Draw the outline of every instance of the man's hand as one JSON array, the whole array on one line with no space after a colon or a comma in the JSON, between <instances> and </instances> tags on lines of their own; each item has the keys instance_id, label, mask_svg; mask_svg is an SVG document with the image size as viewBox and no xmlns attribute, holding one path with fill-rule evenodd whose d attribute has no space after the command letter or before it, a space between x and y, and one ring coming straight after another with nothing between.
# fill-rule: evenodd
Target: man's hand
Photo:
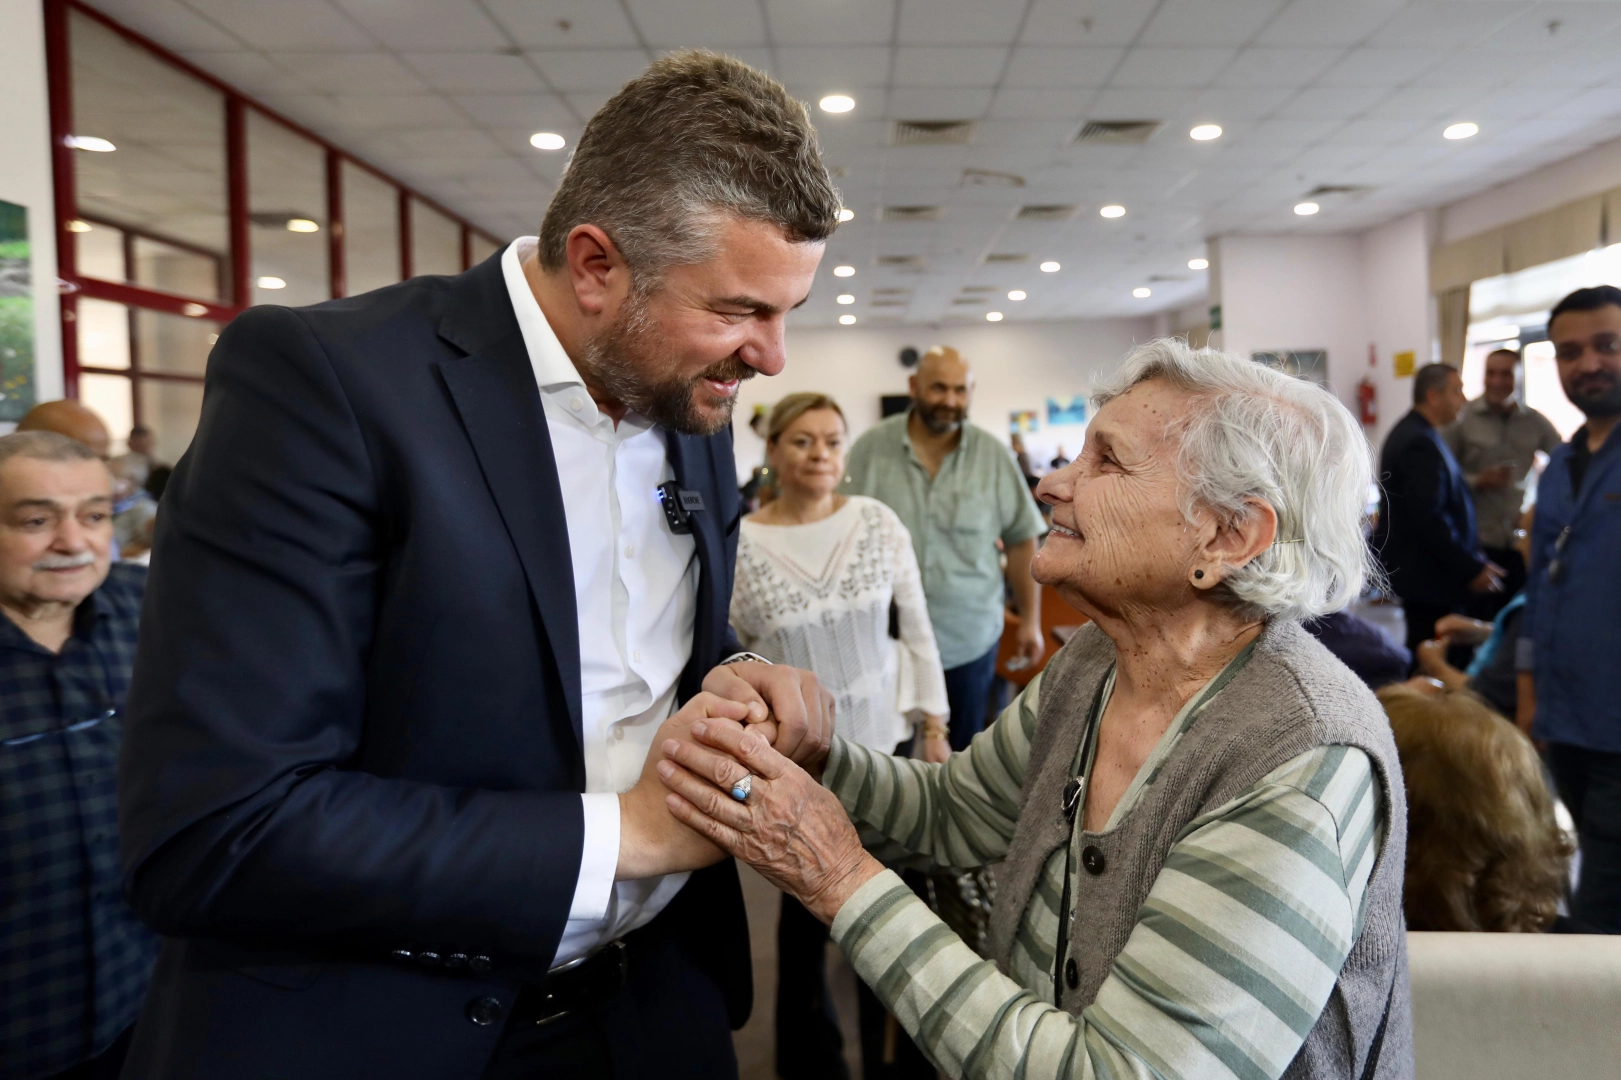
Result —
<instances>
[{"instance_id":1,"label":"man's hand","mask_svg":"<svg viewBox=\"0 0 1621 1080\"><path fill-rule=\"evenodd\" d=\"M775 735L763 728L760 732L777 752L819 777L829 749L834 729L834 699L811 672L783 665L743 662L714 667L703 682L704 691L749 706L749 722L775 721Z\"/></svg>"},{"instance_id":2,"label":"man's hand","mask_svg":"<svg viewBox=\"0 0 1621 1080\"><path fill-rule=\"evenodd\" d=\"M1508 488L1513 480L1514 467L1512 463L1501 463L1483 469L1476 475L1475 484L1476 490L1495 490Z\"/></svg>"},{"instance_id":3,"label":"man's hand","mask_svg":"<svg viewBox=\"0 0 1621 1080\"><path fill-rule=\"evenodd\" d=\"M1468 585L1470 591L1478 594L1497 593L1503 590L1504 569L1488 560L1476 576Z\"/></svg>"},{"instance_id":4,"label":"man's hand","mask_svg":"<svg viewBox=\"0 0 1621 1080\"><path fill-rule=\"evenodd\" d=\"M620 794L620 845L615 881L659 876L702 868L722 860L724 851L672 816L666 801L667 793L656 772L656 764L664 758L661 748L669 739L689 739L692 725L700 719L715 723L747 720L751 711L746 705L707 693L698 694L659 727L639 781L630 791Z\"/></svg>"},{"instance_id":5,"label":"man's hand","mask_svg":"<svg viewBox=\"0 0 1621 1080\"><path fill-rule=\"evenodd\" d=\"M1478 644L1485 641L1491 634L1493 627L1490 623L1459 614L1448 614L1437 620L1434 629L1434 636L1448 643Z\"/></svg>"},{"instance_id":6,"label":"man's hand","mask_svg":"<svg viewBox=\"0 0 1621 1080\"><path fill-rule=\"evenodd\" d=\"M1010 668L1017 670L1031 667L1039 663L1045 654L1046 646L1044 633L1040 625L1021 618L1020 624L1016 633L1017 658L1020 662L1016 664L1009 664Z\"/></svg>"}]
</instances>

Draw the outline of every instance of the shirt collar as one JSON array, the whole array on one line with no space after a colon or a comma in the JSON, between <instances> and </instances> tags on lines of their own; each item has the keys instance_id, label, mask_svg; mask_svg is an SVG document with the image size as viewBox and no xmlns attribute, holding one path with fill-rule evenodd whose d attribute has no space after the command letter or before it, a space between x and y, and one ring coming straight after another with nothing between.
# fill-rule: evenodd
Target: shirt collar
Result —
<instances>
[{"instance_id":1,"label":"shirt collar","mask_svg":"<svg viewBox=\"0 0 1621 1080\"><path fill-rule=\"evenodd\" d=\"M533 236L519 237L508 246L502 257L502 270L514 311L538 386L544 390L571 385L584 387L583 380L547 320L523 272L522 263L538 249L538 238Z\"/></svg>"}]
</instances>

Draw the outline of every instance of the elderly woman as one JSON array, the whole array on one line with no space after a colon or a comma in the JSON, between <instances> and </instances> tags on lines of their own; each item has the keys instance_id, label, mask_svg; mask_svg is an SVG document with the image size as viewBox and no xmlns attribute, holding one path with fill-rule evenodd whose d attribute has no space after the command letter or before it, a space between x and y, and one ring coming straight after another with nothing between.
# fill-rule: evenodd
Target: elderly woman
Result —
<instances>
[{"instance_id":1,"label":"elderly woman","mask_svg":"<svg viewBox=\"0 0 1621 1080\"><path fill-rule=\"evenodd\" d=\"M1092 619L989 729L943 765L891 758L833 739L821 771L825 785L734 723L709 719L664 744L658 771L674 815L757 869L824 921L857 970L945 1072L968 1077L1410 1077L1413 1069L1402 913L1405 807L1396 749L1378 701L1298 623L1345 605L1367 572L1360 512L1370 476L1368 448L1349 413L1325 391L1243 359L1160 340L1131 354L1116 384L1102 393L1080 457L1038 486L1054 517L1033 573ZM960 868L1004 860L993 918L994 964L982 961L864 848L853 821L920 859Z\"/></svg>"}]
</instances>

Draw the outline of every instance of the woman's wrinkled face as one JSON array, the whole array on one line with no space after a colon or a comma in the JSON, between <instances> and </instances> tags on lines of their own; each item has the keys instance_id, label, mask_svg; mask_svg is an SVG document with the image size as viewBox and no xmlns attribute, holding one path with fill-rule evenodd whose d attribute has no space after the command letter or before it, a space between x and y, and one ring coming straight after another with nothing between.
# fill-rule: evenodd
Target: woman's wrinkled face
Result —
<instances>
[{"instance_id":1,"label":"woman's wrinkled face","mask_svg":"<svg viewBox=\"0 0 1621 1080\"><path fill-rule=\"evenodd\" d=\"M1177 444L1167 431L1189 406L1192 396L1159 380L1149 380L1103 406L1089 425L1083 449L1070 465L1044 476L1036 496L1053 507L1050 534L1033 561L1032 572L1038 582L1052 585L1084 612L1114 615L1125 611L1174 607L1186 602L1199 530L1185 520L1179 506L1175 457Z\"/></svg>"},{"instance_id":2,"label":"woman's wrinkled face","mask_svg":"<svg viewBox=\"0 0 1621 1080\"><path fill-rule=\"evenodd\" d=\"M799 416L768 445L768 462L777 472L784 490L791 488L809 497L821 497L836 491L844 476L846 431L842 417L832 409L812 409Z\"/></svg>"}]
</instances>

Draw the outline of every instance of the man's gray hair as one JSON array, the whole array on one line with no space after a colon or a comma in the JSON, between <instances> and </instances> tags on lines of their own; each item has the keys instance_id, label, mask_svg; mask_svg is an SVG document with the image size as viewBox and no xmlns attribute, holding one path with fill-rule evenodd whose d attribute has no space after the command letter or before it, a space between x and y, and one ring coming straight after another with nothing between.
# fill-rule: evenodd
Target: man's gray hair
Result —
<instances>
[{"instance_id":1,"label":"man's gray hair","mask_svg":"<svg viewBox=\"0 0 1621 1080\"><path fill-rule=\"evenodd\" d=\"M1183 515L1191 520L1201 507L1223 522L1243 521L1253 510L1246 500L1257 499L1271 506L1278 518L1275 544L1227 577L1220 588L1234 602L1262 617L1300 620L1340 610L1358 595L1372 568L1363 523L1373 471L1370 447L1350 412L1328 390L1244 358L1207 349L1195 351L1179 339L1160 339L1138 347L1128 356L1114 381L1093 395L1098 408L1140 383L1159 378L1197 398L1170 434L1175 439Z\"/></svg>"},{"instance_id":2,"label":"man's gray hair","mask_svg":"<svg viewBox=\"0 0 1621 1080\"><path fill-rule=\"evenodd\" d=\"M661 59L625 86L589 120L541 226L539 259L548 271L565 266L567 235L580 224L595 224L606 232L629 265L637 290L650 292L669 265L703 262L714 254L715 234L725 214L775 224L791 242L824 241L836 228L840 205L805 107L769 76L735 59L700 50L681 50Z\"/></svg>"},{"instance_id":3,"label":"man's gray hair","mask_svg":"<svg viewBox=\"0 0 1621 1080\"><path fill-rule=\"evenodd\" d=\"M50 431L34 430L14 433L0 437L0 463L18 456L40 460L55 461L101 460L95 451L85 444L75 439Z\"/></svg>"}]
</instances>

